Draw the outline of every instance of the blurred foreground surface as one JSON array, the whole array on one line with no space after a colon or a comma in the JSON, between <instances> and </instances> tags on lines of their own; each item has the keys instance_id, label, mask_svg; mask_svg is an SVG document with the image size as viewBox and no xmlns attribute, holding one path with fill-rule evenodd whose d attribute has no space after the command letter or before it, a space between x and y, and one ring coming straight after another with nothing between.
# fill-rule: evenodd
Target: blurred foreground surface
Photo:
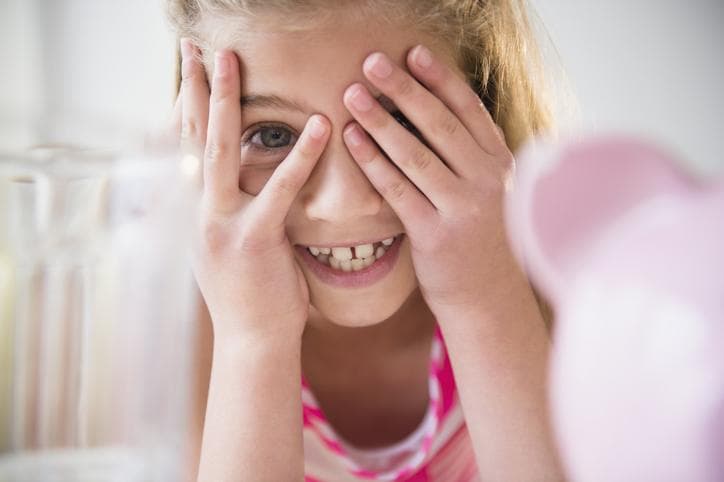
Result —
<instances>
[{"instance_id":1,"label":"blurred foreground surface","mask_svg":"<svg viewBox=\"0 0 724 482\"><path fill-rule=\"evenodd\" d=\"M567 474L573 481L598 482L677 481L718 482L724 480L724 356L724 250L724 175L708 179L693 177L671 153L637 137L612 135L558 143L531 143L518 159L518 170L507 199L506 221L517 256L534 283L552 303L556 314L552 350L550 391L554 425Z\"/></svg>"},{"instance_id":2,"label":"blurred foreground surface","mask_svg":"<svg viewBox=\"0 0 724 482\"><path fill-rule=\"evenodd\" d=\"M47 131L41 136L53 141L35 149L0 153L0 390L0 481L180 481L187 428L193 331L191 322L196 311L194 284L189 262L189 213L193 201L173 150L128 150L78 147L64 136L62 145Z\"/></svg>"}]
</instances>

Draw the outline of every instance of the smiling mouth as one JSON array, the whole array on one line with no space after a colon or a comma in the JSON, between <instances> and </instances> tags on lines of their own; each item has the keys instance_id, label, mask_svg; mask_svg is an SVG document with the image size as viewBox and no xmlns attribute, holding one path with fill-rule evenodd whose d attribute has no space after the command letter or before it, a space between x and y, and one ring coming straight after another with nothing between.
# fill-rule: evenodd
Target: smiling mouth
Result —
<instances>
[{"instance_id":1,"label":"smiling mouth","mask_svg":"<svg viewBox=\"0 0 724 482\"><path fill-rule=\"evenodd\" d=\"M324 247L318 247L310 246L305 248L317 261L334 269L344 272L359 271L371 266L378 260L383 257L391 245L400 238L402 234L397 235L377 242L352 246Z\"/></svg>"}]
</instances>

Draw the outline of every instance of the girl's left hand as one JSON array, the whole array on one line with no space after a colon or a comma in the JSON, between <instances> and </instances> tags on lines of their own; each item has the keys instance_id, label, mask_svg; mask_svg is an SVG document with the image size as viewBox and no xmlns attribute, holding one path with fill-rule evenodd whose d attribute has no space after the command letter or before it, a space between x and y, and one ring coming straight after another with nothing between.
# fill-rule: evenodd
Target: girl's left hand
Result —
<instances>
[{"instance_id":1,"label":"girl's left hand","mask_svg":"<svg viewBox=\"0 0 724 482\"><path fill-rule=\"evenodd\" d=\"M499 129L475 92L443 62L433 57L428 49L418 45L407 54L407 65L417 80L381 53L372 53L364 62L363 71L372 84L394 103L419 131L429 147L404 127L359 83L351 85L344 94L344 103L357 121L345 128L344 137L348 148L362 170L400 218L410 239L413 262L423 295L431 309L437 316L460 310L478 310L486 295L511 268L513 258L508 247L503 220L503 199L507 177L514 166L514 159Z\"/></svg>"}]
</instances>

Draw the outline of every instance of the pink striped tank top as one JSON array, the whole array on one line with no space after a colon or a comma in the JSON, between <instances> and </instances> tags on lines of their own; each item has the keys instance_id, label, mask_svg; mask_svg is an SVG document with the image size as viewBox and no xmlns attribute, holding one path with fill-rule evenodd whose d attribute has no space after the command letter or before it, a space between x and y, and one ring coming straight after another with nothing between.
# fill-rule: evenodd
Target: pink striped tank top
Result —
<instances>
[{"instance_id":1,"label":"pink striped tank top","mask_svg":"<svg viewBox=\"0 0 724 482\"><path fill-rule=\"evenodd\" d=\"M360 449L349 444L338 435L329 423L317 402L304 376L302 378L303 427L305 467L305 482L361 482L373 480L386 481L440 482L469 482L480 481L472 447L457 394L453 373L439 326L436 325L431 349L429 367L429 404L426 414L418 428L401 441L390 446L371 449Z\"/></svg>"}]
</instances>

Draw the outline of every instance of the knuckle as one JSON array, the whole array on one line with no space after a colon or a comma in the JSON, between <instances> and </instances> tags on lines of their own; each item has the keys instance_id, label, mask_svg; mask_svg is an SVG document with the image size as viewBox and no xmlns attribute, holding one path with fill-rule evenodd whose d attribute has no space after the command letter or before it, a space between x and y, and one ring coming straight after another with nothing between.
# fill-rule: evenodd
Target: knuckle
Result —
<instances>
[{"instance_id":1,"label":"knuckle","mask_svg":"<svg viewBox=\"0 0 724 482\"><path fill-rule=\"evenodd\" d=\"M230 235L225 223L217 219L204 219L201 224L201 240L206 252L212 255L218 254L223 251L229 243L230 239Z\"/></svg>"},{"instance_id":2,"label":"knuckle","mask_svg":"<svg viewBox=\"0 0 724 482\"><path fill-rule=\"evenodd\" d=\"M460 124L457 118L453 115L449 113L445 113L442 117L438 122L433 125L437 135L441 137L446 137L453 138L458 132Z\"/></svg>"},{"instance_id":3,"label":"knuckle","mask_svg":"<svg viewBox=\"0 0 724 482\"><path fill-rule=\"evenodd\" d=\"M211 257L220 257L232 253L235 257L239 254L259 254L268 250L270 243L260 229L248 229L254 224L247 222L240 225L231 217L211 215L202 220L201 227L201 242L205 255Z\"/></svg>"},{"instance_id":4,"label":"knuckle","mask_svg":"<svg viewBox=\"0 0 724 482\"><path fill-rule=\"evenodd\" d=\"M181 139L195 139L199 137L200 131L198 123L195 119L190 118L186 118L182 120L181 131Z\"/></svg>"},{"instance_id":5,"label":"knuckle","mask_svg":"<svg viewBox=\"0 0 724 482\"><path fill-rule=\"evenodd\" d=\"M211 97L213 104L218 105L222 105L228 102L233 101L233 94L230 89L225 86L218 80L216 80L212 89Z\"/></svg>"},{"instance_id":6,"label":"knuckle","mask_svg":"<svg viewBox=\"0 0 724 482\"><path fill-rule=\"evenodd\" d=\"M181 67L181 71L182 83L186 85L192 81L198 74L199 70L195 60L191 59L186 59L182 61Z\"/></svg>"},{"instance_id":7,"label":"knuckle","mask_svg":"<svg viewBox=\"0 0 724 482\"><path fill-rule=\"evenodd\" d=\"M474 92L470 90L466 99L463 103L463 109L473 112L477 110L481 112L484 116L489 116L490 114L481 98Z\"/></svg>"},{"instance_id":8,"label":"knuckle","mask_svg":"<svg viewBox=\"0 0 724 482\"><path fill-rule=\"evenodd\" d=\"M500 158L502 167L504 171L507 171L515 166L515 160L513 154L505 146L499 157Z\"/></svg>"},{"instance_id":9,"label":"knuckle","mask_svg":"<svg viewBox=\"0 0 724 482\"><path fill-rule=\"evenodd\" d=\"M238 247L240 254L245 255L253 255L262 253L269 248L269 242L256 234L250 232L246 232L239 238Z\"/></svg>"},{"instance_id":10,"label":"knuckle","mask_svg":"<svg viewBox=\"0 0 724 482\"><path fill-rule=\"evenodd\" d=\"M221 78L215 77L211 89L210 97L213 104L220 105L228 103L235 103L239 101L239 94L229 78Z\"/></svg>"},{"instance_id":11,"label":"knuckle","mask_svg":"<svg viewBox=\"0 0 724 482\"><path fill-rule=\"evenodd\" d=\"M385 184L382 189L382 193L384 197L393 201L399 201L405 197L408 189L406 185L403 181L398 180Z\"/></svg>"},{"instance_id":12,"label":"knuckle","mask_svg":"<svg viewBox=\"0 0 724 482\"><path fill-rule=\"evenodd\" d=\"M423 171L427 169L430 165L432 161L430 153L427 149L421 146L417 146L412 152L410 156L404 161L404 165L412 168L419 171Z\"/></svg>"},{"instance_id":13,"label":"knuckle","mask_svg":"<svg viewBox=\"0 0 724 482\"><path fill-rule=\"evenodd\" d=\"M370 124L369 128L365 127L368 131L383 130L387 128L394 122L396 124L397 122L390 114L385 111L381 110L370 117L369 124Z\"/></svg>"},{"instance_id":14,"label":"knuckle","mask_svg":"<svg viewBox=\"0 0 724 482\"><path fill-rule=\"evenodd\" d=\"M275 192L273 193L285 198L295 195L301 187L299 182L295 179L287 177L281 177L269 186Z\"/></svg>"},{"instance_id":15,"label":"knuckle","mask_svg":"<svg viewBox=\"0 0 724 482\"><path fill-rule=\"evenodd\" d=\"M229 155L230 151L229 146L223 143L216 141L211 142L207 143L204 156L206 161L212 164L217 163L224 159Z\"/></svg>"},{"instance_id":16,"label":"knuckle","mask_svg":"<svg viewBox=\"0 0 724 482\"><path fill-rule=\"evenodd\" d=\"M407 97L411 96L414 92L415 88L415 84L413 79L408 75L404 75L399 81L396 86L396 94L401 97Z\"/></svg>"},{"instance_id":17,"label":"knuckle","mask_svg":"<svg viewBox=\"0 0 724 482\"><path fill-rule=\"evenodd\" d=\"M425 238L425 243L426 249L432 252L438 253L442 250L447 250L453 240L450 239L449 232L442 223L439 221L430 227Z\"/></svg>"},{"instance_id":18,"label":"knuckle","mask_svg":"<svg viewBox=\"0 0 724 482\"><path fill-rule=\"evenodd\" d=\"M308 136L304 137L306 138L302 138L295 143L295 148L299 156L306 159L316 157L318 154L318 150L313 140Z\"/></svg>"},{"instance_id":19,"label":"knuckle","mask_svg":"<svg viewBox=\"0 0 724 482\"><path fill-rule=\"evenodd\" d=\"M382 163L387 164L394 161L381 151L376 149L372 154L370 160L369 158L369 163L376 164Z\"/></svg>"},{"instance_id":20,"label":"knuckle","mask_svg":"<svg viewBox=\"0 0 724 482\"><path fill-rule=\"evenodd\" d=\"M495 132L495 138L494 153L499 156L506 157L510 154L509 153L507 142L503 129L497 124L493 124Z\"/></svg>"},{"instance_id":21,"label":"knuckle","mask_svg":"<svg viewBox=\"0 0 724 482\"><path fill-rule=\"evenodd\" d=\"M505 133L502 127L496 124L495 126L500 139L504 144L506 140L506 138Z\"/></svg>"}]
</instances>

